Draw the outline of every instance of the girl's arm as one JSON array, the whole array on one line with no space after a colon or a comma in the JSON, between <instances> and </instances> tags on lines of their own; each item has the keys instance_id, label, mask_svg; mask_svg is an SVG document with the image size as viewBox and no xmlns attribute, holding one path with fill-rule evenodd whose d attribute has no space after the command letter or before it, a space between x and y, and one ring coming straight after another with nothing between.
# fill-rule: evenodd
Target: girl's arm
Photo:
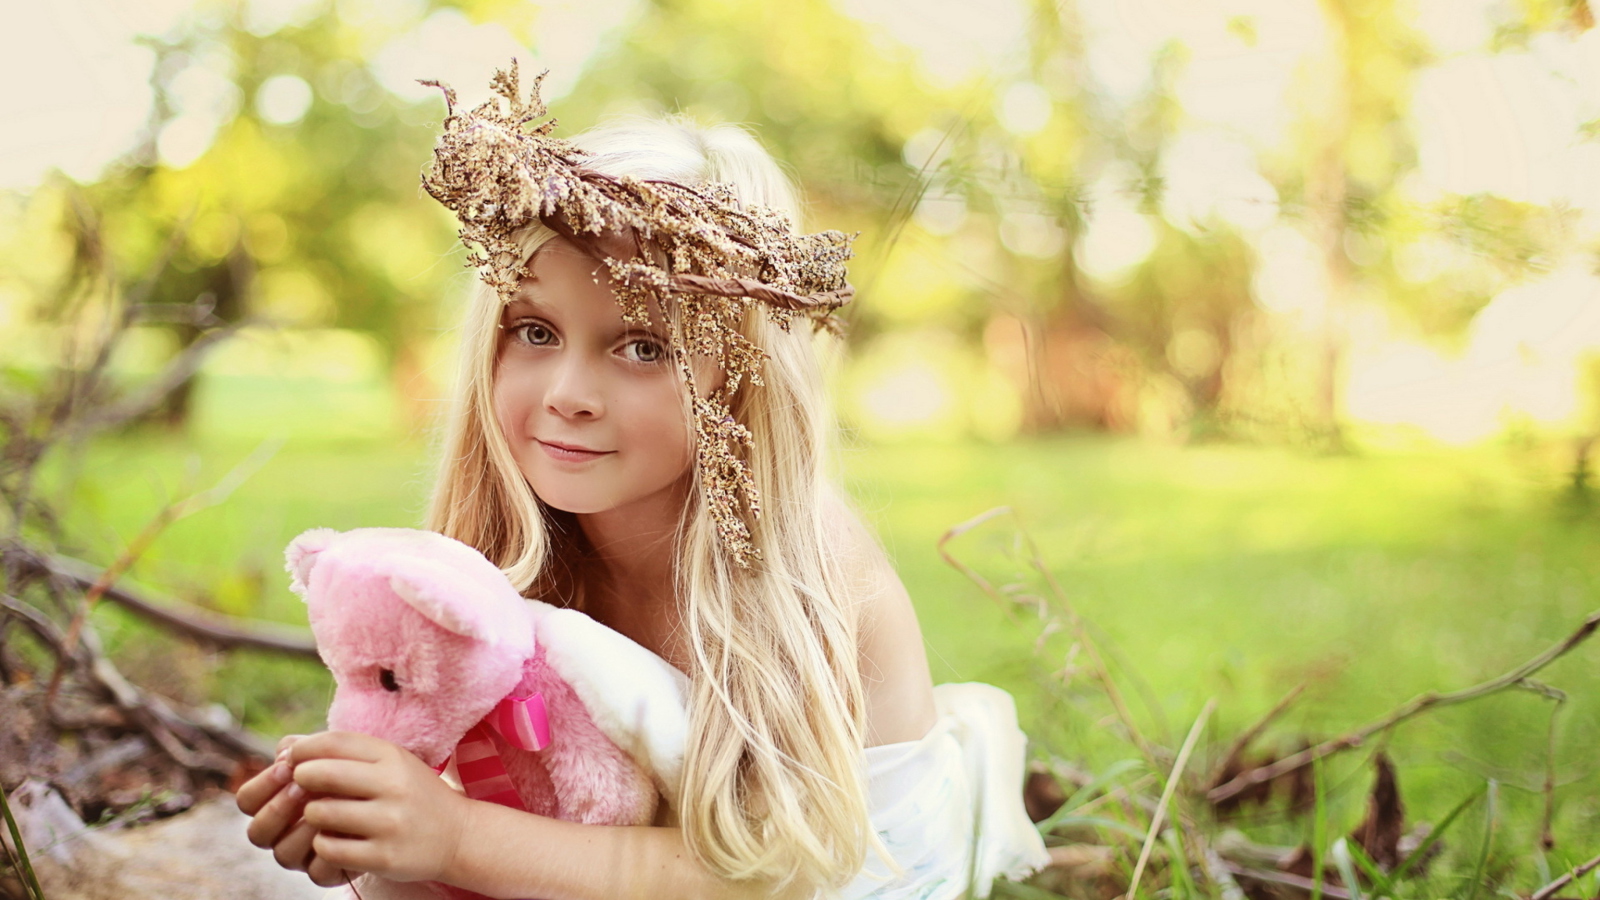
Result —
<instances>
[{"instance_id":1,"label":"girl's arm","mask_svg":"<svg viewBox=\"0 0 1600 900\"><path fill-rule=\"evenodd\" d=\"M543 897L552 900L628 900L650 898L751 900L772 896L755 884L727 882L708 873L691 857L684 845L681 829L664 827L585 825L541 817L486 802L469 801L470 811L453 864L441 880L496 898Z\"/></svg>"},{"instance_id":2,"label":"girl's arm","mask_svg":"<svg viewBox=\"0 0 1600 900\"><path fill-rule=\"evenodd\" d=\"M772 896L758 884L726 882L703 869L684 847L681 829L645 826L597 826L559 821L468 798L452 789L414 755L387 741L352 732L326 732L294 740L283 760L239 789L240 808L254 817L247 833L256 846L272 847L280 864L305 871L321 886L344 884L344 872L370 872L393 879L441 881L507 900L536 896L556 900L612 900L616 898L684 898L688 900L741 900Z\"/></svg>"}]
</instances>

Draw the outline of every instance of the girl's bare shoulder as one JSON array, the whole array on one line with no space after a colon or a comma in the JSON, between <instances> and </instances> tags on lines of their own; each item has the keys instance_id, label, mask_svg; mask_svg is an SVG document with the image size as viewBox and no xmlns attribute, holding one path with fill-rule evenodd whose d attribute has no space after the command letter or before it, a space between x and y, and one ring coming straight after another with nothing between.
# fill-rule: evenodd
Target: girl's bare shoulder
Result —
<instances>
[{"instance_id":1,"label":"girl's bare shoulder","mask_svg":"<svg viewBox=\"0 0 1600 900\"><path fill-rule=\"evenodd\" d=\"M867 746L920 739L936 720L930 672L914 604L883 548L847 502L837 497L826 512L837 543L838 558L847 570L852 596L849 606L856 614L860 668L868 715Z\"/></svg>"}]
</instances>

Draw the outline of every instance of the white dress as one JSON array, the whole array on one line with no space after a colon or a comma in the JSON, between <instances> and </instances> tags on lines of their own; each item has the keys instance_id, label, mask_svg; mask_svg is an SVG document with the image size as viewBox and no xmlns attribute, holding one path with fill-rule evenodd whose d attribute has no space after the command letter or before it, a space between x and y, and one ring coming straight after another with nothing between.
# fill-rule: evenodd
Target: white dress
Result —
<instances>
[{"instance_id":1,"label":"white dress","mask_svg":"<svg viewBox=\"0 0 1600 900\"><path fill-rule=\"evenodd\" d=\"M869 850L866 866L839 896L844 900L945 900L967 896L988 897L995 876L1020 879L1049 862L1042 839L1024 810L1022 793L1026 737L1018 728L1013 700L1005 691L985 683L941 684L933 689L939 720L921 740L869 747L864 751L872 826L901 872L896 876L878 853Z\"/></svg>"}]
</instances>

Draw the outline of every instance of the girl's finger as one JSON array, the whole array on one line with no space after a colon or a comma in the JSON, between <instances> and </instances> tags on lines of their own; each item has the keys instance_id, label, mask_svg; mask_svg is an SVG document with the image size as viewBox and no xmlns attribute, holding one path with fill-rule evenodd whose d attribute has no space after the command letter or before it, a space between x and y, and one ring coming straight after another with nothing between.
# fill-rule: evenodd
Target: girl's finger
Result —
<instances>
[{"instance_id":1,"label":"girl's finger","mask_svg":"<svg viewBox=\"0 0 1600 900\"><path fill-rule=\"evenodd\" d=\"M241 812L253 816L286 785L292 780L288 766L282 762L277 762L258 773L240 786L236 794L236 803Z\"/></svg>"},{"instance_id":2,"label":"girl's finger","mask_svg":"<svg viewBox=\"0 0 1600 900\"><path fill-rule=\"evenodd\" d=\"M322 832L334 832L341 836L368 838L378 835L380 822L375 819L374 804L363 800L352 800L333 797L322 797L307 803L303 820Z\"/></svg>"},{"instance_id":3,"label":"girl's finger","mask_svg":"<svg viewBox=\"0 0 1600 900\"><path fill-rule=\"evenodd\" d=\"M369 871L377 867L375 853L371 842L362 839L331 834L319 831L313 841L313 851L318 859L338 868L357 871Z\"/></svg>"},{"instance_id":4,"label":"girl's finger","mask_svg":"<svg viewBox=\"0 0 1600 900\"><path fill-rule=\"evenodd\" d=\"M278 742L276 747L277 757L281 760L290 746L300 739L307 736L296 734L289 734L283 736Z\"/></svg>"},{"instance_id":5,"label":"girl's finger","mask_svg":"<svg viewBox=\"0 0 1600 900\"><path fill-rule=\"evenodd\" d=\"M286 788L278 791L256 810L247 829L247 837L253 845L262 848L272 847L292 824L299 819L307 797L303 790Z\"/></svg>"},{"instance_id":6,"label":"girl's finger","mask_svg":"<svg viewBox=\"0 0 1600 900\"><path fill-rule=\"evenodd\" d=\"M355 873L349 873L345 870L317 855L313 854L310 864L306 870L313 883L320 887L328 888L342 886L355 877Z\"/></svg>"},{"instance_id":7,"label":"girl's finger","mask_svg":"<svg viewBox=\"0 0 1600 900\"><path fill-rule=\"evenodd\" d=\"M293 775L294 782L308 792L319 794L333 794L345 797L369 799L388 793L388 784L380 768L369 763L342 759L311 759L296 765Z\"/></svg>"},{"instance_id":8,"label":"girl's finger","mask_svg":"<svg viewBox=\"0 0 1600 900\"><path fill-rule=\"evenodd\" d=\"M273 847L273 856L280 866L297 871L306 871L311 862L313 842L317 833L317 829L302 819L279 841Z\"/></svg>"},{"instance_id":9,"label":"girl's finger","mask_svg":"<svg viewBox=\"0 0 1600 900\"><path fill-rule=\"evenodd\" d=\"M377 762L394 747L391 743L375 737L355 732L328 731L302 737L292 743L287 752L287 759L291 766L297 766L304 761L315 758L338 758L371 762Z\"/></svg>"}]
</instances>

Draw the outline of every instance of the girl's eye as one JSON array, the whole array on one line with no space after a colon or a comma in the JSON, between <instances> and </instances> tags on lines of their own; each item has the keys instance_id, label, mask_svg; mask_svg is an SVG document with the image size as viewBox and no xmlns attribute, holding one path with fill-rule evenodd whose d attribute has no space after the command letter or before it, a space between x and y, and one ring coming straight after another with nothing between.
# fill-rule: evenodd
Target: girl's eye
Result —
<instances>
[{"instance_id":1,"label":"girl's eye","mask_svg":"<svg viewBox=\"0 0 1600 900\"><path fill-rule=\"evenodd\" d=\"M380 670L379 677L379 682L384 689L390 692L397 692L401 689L398 684L393 671L385 668Z\"/></svg>"},{"instance_id":2,"label":"girl's eye","mask_svg":"<svg viewBox=\"0 0 1600 900\"><path fill-rule=\"evenodd\" d=\"M666 348L658 341L651 339L639 339L630 342L626 348L626 356L634 361L644 363L654 363L663 361L667 355Z\"/></svg>"},{"instance_id":3,"label":"girl's eye","mask_svg":"<svg viewBox=\"0 0 1600 900\"><path fill-rule=\"evenodd\" d=\"M512 329L513 335L520 335L526 343L537 346L544 346L554 342L555 336L552 330L547 326L538 322L528 322L515 325Z\"/></svg>"}]
</instances>

